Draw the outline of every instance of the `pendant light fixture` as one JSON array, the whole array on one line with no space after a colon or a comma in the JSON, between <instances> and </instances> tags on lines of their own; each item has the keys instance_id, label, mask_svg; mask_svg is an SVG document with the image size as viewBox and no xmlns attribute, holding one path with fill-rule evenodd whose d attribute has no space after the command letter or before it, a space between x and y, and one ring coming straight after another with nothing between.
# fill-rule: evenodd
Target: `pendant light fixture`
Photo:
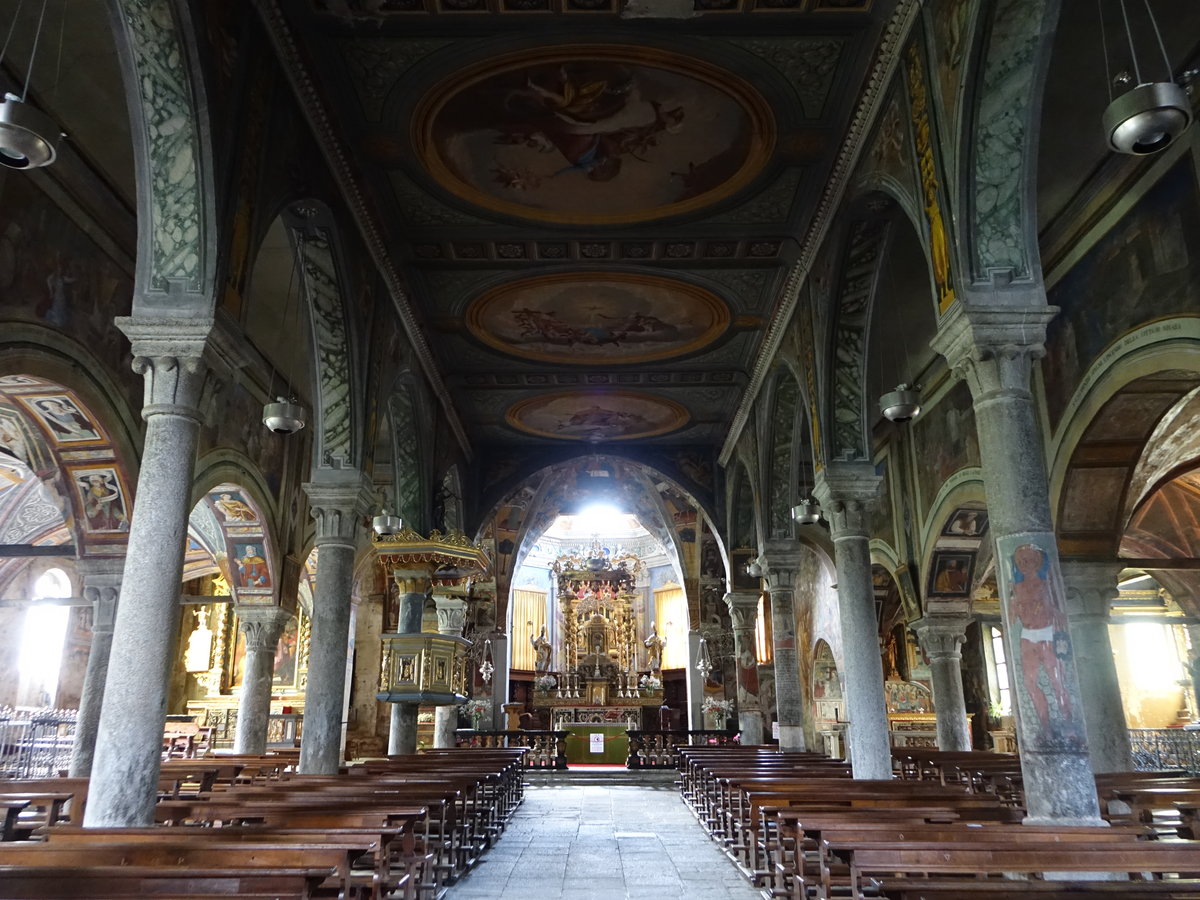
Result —
<instances>
[{"instance_id":1,"label":"pendant light fixture","mask_svg":"<svg viewBox=\"0 0 1200 900\"><path fill-rule=\"evenodd\" d=\"M43 0L39 14L24 85L20 95L8 92L0 103L0 165L14 169L27 169L47 166L55 161L59 144L64 135L58 125L47 115L26 102L42 33L48 0ZM12 38L23 3L18 2L3 49L0 49L0 64L2 64ZM64 22L66 9L64 4L63 12Z\"/></svg>"},{"instance_id":2,"label":"pendant light fixture","mask_svg":"<svg viewBox=\"0 0 1200 900\"><path fill-rule=\"evenodd\" d=\"M821 520L821 509L817 500L811 496L812 488L815 484L815 448L810 444L810 470L811 478L808 484L808 490L809 496L801 498L796 506L791 507L791 516L798 525L805 526L817 525Z\"/></svg>"},{"instance_id":3,"label":"pendant light fixture","mask_svg":"<svg viewBox=\"0 0 1200 900\"><path fill-rule=\"evenodd\" d=\"M262 422L273 433L284 435L294 434L306 427L307 411L296 400L292 392L289 378L285 377L285 394L277 396L275 401L264 405ZM295 257L289 280L282 320L282 329L286 336L296 279L296 272L303 254L303 235L297 235L297 243L294 251ZM271 382L268 393L273 390L277 372L271 363Z\"/></svg>"},{"instance_id":4,"label":"pendant light fixture","mask_svg":"<svg viewBox=\"0 0 1200 900\"><path fill-rule=\"evenodd\" d=\"M1167 80L1155 82L1144 81L1131 27L1125 0L1119 0L1123 25L1130 52L1133 71L1132 79L1127 71L1111 76L1103 9L1106 0L1097 0L1109 104L1101 117L1107 144L1113 151L1133 155L1149 155L1163 150L1187 130L1193 118L1190 100L1184 88L1174 81L1169 58L1148 0L1143 0L1147 17L1156 37ZM1112 92L1114 82L1127 83L1132 80L1136 82L1132 89L1114 98Z\"/></svg>"},{"instance_id":5,"label":"pendant light fixture","mask_svg":"<svg viewBox=\"0 0 1200 900\"><path fill-rule=\"evenodd\" d=\"M382 537L394 535L400 532L403 527L402 519L388 511L387 495L385 490L381 512L372 518L372 527L375 533Z\"/></svg>"}]
</instances>

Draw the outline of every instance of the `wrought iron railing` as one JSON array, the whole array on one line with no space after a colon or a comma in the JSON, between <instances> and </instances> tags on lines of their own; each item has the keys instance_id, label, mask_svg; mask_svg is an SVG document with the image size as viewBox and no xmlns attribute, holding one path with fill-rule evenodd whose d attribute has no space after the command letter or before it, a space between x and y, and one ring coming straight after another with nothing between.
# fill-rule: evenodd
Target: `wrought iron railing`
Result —
<instances>
[{"instance_id":1,"label":"wrought iron railing","mask_svg":"<svg viewBox=\"0 0 1200 900\"><path fill-rule=\"evenodd\" d=\"M69 766L75 732L76 710L66 709L0 707L0 776L22 778L54 776Z\"/></svg>"},{"instance_id":2,"label":"wrought iron railing","mask_svg":"<svg viewBox=\"0 0 1200 900\"><path fill-rule=\"evenodd\" d=\"M628 730L629 750L626 767L630 769L672 769L678 767L678 745L726 745L738 743L740 731L732 730L700 730L650 731Z\"/></svg>"},{"instance_id":3,"label":"wrought iron railing","mask_svg":"<svg viewBox=\"0 0 1200 900\"><path fill-rule=\"evenodd\" d=\"M530 747L530 752L525 759L526 768L548 770L566 770L567 764L565 743L568 731L530 730L498 731L480 731L461 729L456 732L456 746L486 748L511 747Z\"/></svg>"},{"instance_id":4,"label":"wrought iron railing","mask_svg":"<svg viewBox=\"0 0 1200 900\"><path fill-rule=\"evenodd\" d=\"M1135 770L1146 771L1169 769L1181 769L1193 774L1200 774L1200 730L1189 730L1182 728L1160 729L1130 729L1129 733Z\"/></svg>"}]
</instances>

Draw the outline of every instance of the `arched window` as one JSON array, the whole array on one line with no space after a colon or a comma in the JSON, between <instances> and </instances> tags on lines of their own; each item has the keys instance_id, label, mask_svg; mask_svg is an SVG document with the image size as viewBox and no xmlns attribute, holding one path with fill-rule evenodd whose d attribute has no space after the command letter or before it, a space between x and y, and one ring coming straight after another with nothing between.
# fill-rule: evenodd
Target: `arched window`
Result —
<instances>
[{"instance_id":1,"label":"arched window","mask_svg":"<svg viewBox=\"0 0 1200 900\"><path fill-rule=\"evenodd\" d=\"M22 705L44 707L55 706L63 648L70 612L69 606L51 601L69 598L72 594L70 581L64 570L53 568L47 570L35 581L30 599L32 603L26 613L18 662L19 680L18 703Z\"/></svg>"}]
</instances>

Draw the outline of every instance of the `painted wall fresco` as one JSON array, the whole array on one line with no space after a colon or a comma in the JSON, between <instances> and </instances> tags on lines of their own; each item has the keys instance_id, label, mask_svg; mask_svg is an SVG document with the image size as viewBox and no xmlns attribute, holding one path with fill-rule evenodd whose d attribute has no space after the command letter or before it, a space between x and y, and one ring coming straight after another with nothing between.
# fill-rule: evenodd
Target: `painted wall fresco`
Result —
<instances>
[{"instance_id":1,"label":"painted wall fresco","mask_svg":"<svg viewBox=\"0 0 1200 900\"><path fill-rule=\"evenodd\" d=\"M432 90L414 116L413 135L418 155L430 175L450 193L491 211L546 221L579 224L628 223L696 210L735 193L759 173L773 149L775 129L770 110L754 88L730 72L689 57L657 49L611 45L570 45L525 51L470 66Z\"/></svg>"},{"instance_id":2,"label":"painted wall fresco","mask_svg":"<svg viewBox=\"0 0 1200 900\"><path fill-rule=\"evenodd\" d=\"M528 359L573 364L646 362L668 358L701 349L723 333L730 323L730 310L713 293L681 281L638 273L578 273L541 276L504 284L481 295L469 308L465 322L472 334L495 349Z\"/></svg>"},{"instance_id":3,"label":"painted wall fresco","mask_svg":"<svg viewBox=\"0 0 1200 900\"><path fill-rule=\"evenodd\" d=\"M963 468L980 465L980 456L970 392L965 382L959 381L931 407L925 410L912 427L914 450L917 467L917 492L921 511L928 513L941 486L951 475Z\"/></svg>"},{"instance_id":4,"label":"painted wall fresco","mask_svg":"<svg viewBox=\"0 0 1200 900\"><path fill-rule=\"evenodd\" d=\"M1048 291L1049 302L1061 308L1060 314L1049 324L1042 373L1050 422L1055 428L1089 366L1116 340L1139 325L1174 314L1194 314L1200 311L1200 208L1196 175L1189 157L1182 158Z\"/></svg>"},{"instance_id":5,"label":"painted wall fresco","mask_svg":"<svg viewBox=\"0 0 1200 900\"><path fill-rule=\"evenodd\" d=\"M44 324L63 332L95 355L123 388L125 398L132 409L140 409L142 401L142 379L131 371L128 361L128 340L111 324L115 316L130 314L133 280L28 178L5 178L0 189L0 319Z\"/></svg>"},{"instance_id":6,"label":"painted wall fresco","mask_svg":"<svg viewBox=\"0 0 1200 900\"><path fill-rule=\"evenodd\" d=\"M536 436L581 441L616 441L655 436L676 430L689 420L688 412L677 403L651 395L628 391L570 391L536 397L516 403L506 412L506 421L514 428Z\"/></svg>"}]
</instances>

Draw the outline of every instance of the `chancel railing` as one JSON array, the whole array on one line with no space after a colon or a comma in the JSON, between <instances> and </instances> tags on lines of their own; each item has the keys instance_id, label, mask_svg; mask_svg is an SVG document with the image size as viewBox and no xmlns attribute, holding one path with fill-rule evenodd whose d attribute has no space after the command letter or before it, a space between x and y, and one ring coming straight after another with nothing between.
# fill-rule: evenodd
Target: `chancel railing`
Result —
<instances>
[{"instance_id":1,"label":"chancel railing","mask_svg":"<svg viewBox=\"0 0 1200 900\"><path fill-rule=\"evenodd\" d=\"M557 770L567 770L566 748L565 743L568 732L540 730L484 731L461 729L456 733L456 746L481 748L530 747L530 752L525 759L526 768Z\"/></svg>"},{"instance_id":2,"label":"chancel railing","mask_svg":"<svg viewBox=\"0 0 1200 900\"><path fill-rule=\"evenodd\" d=\"M1128 729L1135 771L1150 771L1168 769L1182 769L1192 774L1200 774L1200 731L1181 728L1160 729Z\"/></svg>"},{"instance_id":3,"label":"chancel railing","mask_svg":"<svg viewBox=\"0 0 1200 900\"><path fill-rule=\"evenodd\" d=\"M678 745L729 745L738 743L740 732L735 730L702 730L646 731L630 730L626 732L629 739L629 751L626 767L630 769L670 769L678 767Z\"/></svg>"},{"instance_id":4,"label":"chancel railing","mask_svg":"<svg viewBox=\"0 0 1200 900\"><path fill-rule=\"evenodd\" d=\"M68 767L74 740L76 710L66 709L0 707L0 775L14 778L49 777Z\"/></svg>"}]
</instances>

